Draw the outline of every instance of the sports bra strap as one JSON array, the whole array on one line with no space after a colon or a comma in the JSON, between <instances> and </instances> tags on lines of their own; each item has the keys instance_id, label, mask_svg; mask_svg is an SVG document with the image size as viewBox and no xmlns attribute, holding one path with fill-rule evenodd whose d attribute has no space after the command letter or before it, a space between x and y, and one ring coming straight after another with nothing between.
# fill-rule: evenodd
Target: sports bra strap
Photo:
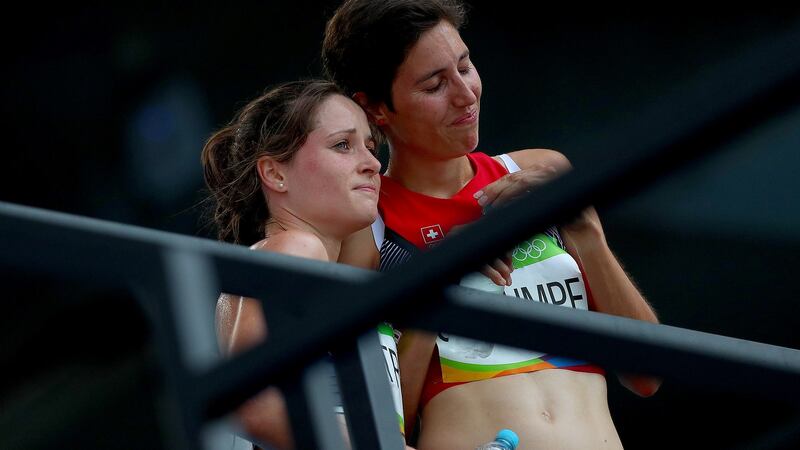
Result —
<instances>
[{"instance_id":1,"label":"sports bra strap","mask_svg":"<svg viewBox=\"0 0 800 450\"><path fill-rule=\"evenodd\" d=\"M385 224L380 214L379 214L375 220L371 225L372 233L375 243L377 249L380 250L384 239L385 231Z\"/></svg>"},{"instance_id":2,"label":"sports bra strap","mask_svg":"<svg viewBox=\"0 0 800 450\"><path fill-rule=\"evenodd\" d=\"M497 156L502 160L506 167L509 173L513 173L518 171L521 169L520 168L512 158L507 154L501 154Z\"/></svg>"}]
</instances>

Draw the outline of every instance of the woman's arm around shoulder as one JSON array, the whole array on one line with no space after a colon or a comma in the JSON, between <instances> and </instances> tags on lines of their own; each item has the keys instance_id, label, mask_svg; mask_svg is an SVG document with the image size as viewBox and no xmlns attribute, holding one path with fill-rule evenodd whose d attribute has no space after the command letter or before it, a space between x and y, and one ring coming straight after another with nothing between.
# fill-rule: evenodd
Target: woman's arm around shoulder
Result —
<instances>
[{"instance_id":1,"label":"woman's arm around shoulder","mask_svg":"<svg viewBox=\"0 0 800 450\"><path fill-rule=\"evenodd\" d=\"M506 167L510 172L479 190L475 196L481 206L485 208L497 204L502 204L539 187L562 175L570 170L572 166L567 158L558 151L546 149L528 149L511 152L507 154L520 169L511 173L511 168ZM494 159L505 166L505 162L499 157L494 157Z\"/></svg>"}]
</instances>

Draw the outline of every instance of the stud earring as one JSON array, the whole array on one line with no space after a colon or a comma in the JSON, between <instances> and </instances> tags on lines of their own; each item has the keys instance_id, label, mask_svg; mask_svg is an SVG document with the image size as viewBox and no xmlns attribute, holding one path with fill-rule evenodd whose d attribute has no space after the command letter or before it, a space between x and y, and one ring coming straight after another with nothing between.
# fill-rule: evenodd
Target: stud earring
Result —
<instances>
[{"instance_id":1,"label":"stud earring","mask_svg":"<svg viewBox=\"0 0 800 450\"><path fill-rule=\"evenodd\" d=\"M284 183L283 182L279 182L278 184L279 188L283 189L282 188L284 187Z\"/></svg>"}]
</instances>

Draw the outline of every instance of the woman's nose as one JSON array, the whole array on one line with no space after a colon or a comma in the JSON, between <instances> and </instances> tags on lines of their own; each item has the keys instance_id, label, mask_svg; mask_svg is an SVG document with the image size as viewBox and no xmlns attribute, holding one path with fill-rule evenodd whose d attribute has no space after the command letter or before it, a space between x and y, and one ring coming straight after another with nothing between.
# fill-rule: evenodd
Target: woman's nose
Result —
<instances>
[{"instance_id":1,"label":"woman's nose","mask_svg":"<svg viewBox=\"0 0 800 450\"><path fill-rule=\"evenodd\" d=\"M366 156L362 162L362 171L367 172L374 174L379 173L381 167L381 163L376 157L370 150L365 148L365 152Z\"/></svg>"},{"instance_id":2,"label":"woman's nose","mask_svg":"<svg viewBox=\"0 0 800 450\"><path fill-rule=\"evenodd\" d=\"M472 105L477 102L477 97L470 84L467 80L458 77L455 87L453 98L454 105L460 107Z\"/></svg>"}]
</instances>

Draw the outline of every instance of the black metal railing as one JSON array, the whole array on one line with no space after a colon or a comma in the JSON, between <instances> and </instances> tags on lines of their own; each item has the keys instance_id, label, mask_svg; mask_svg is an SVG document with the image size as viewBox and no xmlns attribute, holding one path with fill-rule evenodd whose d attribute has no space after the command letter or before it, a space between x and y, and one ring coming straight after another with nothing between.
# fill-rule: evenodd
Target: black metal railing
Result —
<instances>
[{"instance_id":1,"label":"black metal railing","mask_svg":"<svg viewBox=\"0 0 800 450\"><path fill-rule=\"evenodd\" d=\"M656 374L694 384L740 390L795 403L800 401L800 351L591 312L565 310L528 303L523 305L499 296L452 287L454 280L529 235L531 230L566 221L589 204L608 205L631 194L674 169L716 149L747 130L800 103L800 30L793 30L761 44L725 64L710 69L693 84L669 98L661 99L622 135L618 130L597 142L597 151L615 155L587 170L581 168L521 199L487 214L485 218L410 264L384 275L336 265L250 250L232 245L0 202L0 263L100 285L125 286L135 291L152 320L175 414L172 442L175 447L202 448L215 421L270 384L283 387L299 448L345 448L332 412L334 400L324 390L326 372L320 361L332 351L340 378L348 380L342 390L353 446L359 449L402 449L377 339L370 330L385 317L430 330L444 329L466 336L525 348L535 343L535 348L592 361L614 369ZM221 291L261 299L270 324L270 339L229 360L221 360L216 351L212 307ZM535 197L537 209L523 207ZM693 366L691 374L679 368ZM569 334L568 342L557 337ZM411 310L427 314L408 315Z\"/></svg>"}]
</instances>

